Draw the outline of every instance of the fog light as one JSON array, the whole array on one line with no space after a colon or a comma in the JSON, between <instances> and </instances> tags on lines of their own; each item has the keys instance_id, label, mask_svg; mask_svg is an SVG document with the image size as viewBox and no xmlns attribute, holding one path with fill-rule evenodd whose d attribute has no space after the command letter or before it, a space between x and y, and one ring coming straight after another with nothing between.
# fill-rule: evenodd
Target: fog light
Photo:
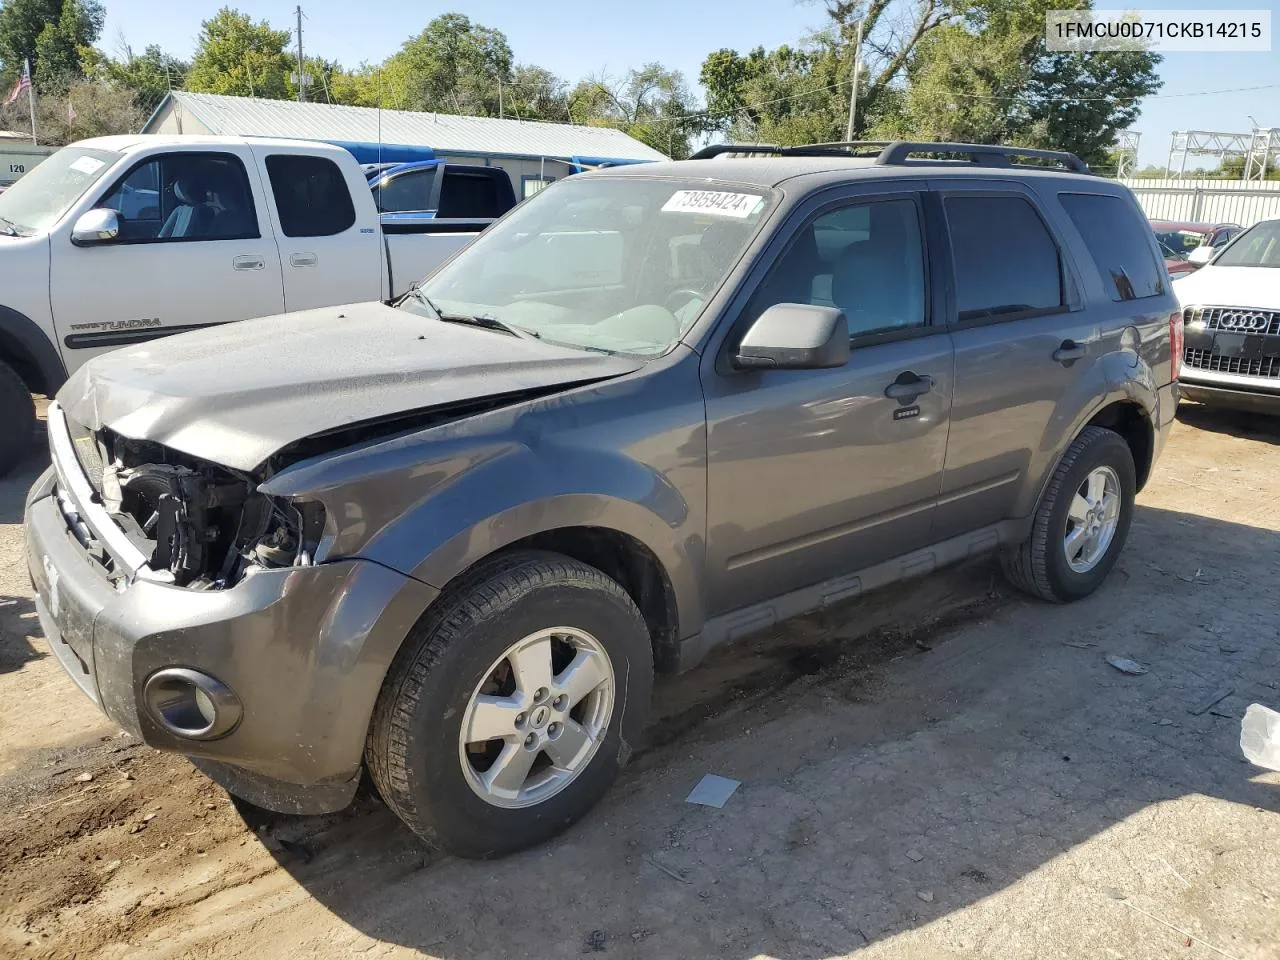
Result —
<instances>
[{"instance_id":1,"label":"fog light","mask_svg":"<svg viewBox=\"0 0 1280 960\"><path fill-rule=\"evenodd\" d=\"M143 699L149 714L164 729L175 736L196 740L211 740L226 735L238 724L243 712L241 703L232 690L216 678L192 669L175 667L162 669L151 675L144 686Z\"/></svg>"}]
</instances>

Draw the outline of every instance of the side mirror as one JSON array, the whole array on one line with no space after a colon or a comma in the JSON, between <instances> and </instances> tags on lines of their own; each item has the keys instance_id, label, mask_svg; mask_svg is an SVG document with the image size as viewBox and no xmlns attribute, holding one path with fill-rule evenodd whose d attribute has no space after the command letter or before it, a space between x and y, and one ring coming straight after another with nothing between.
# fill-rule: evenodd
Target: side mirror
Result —
<instances>
[{"instance_id":1,"label":"side mirror","mask_svg":"<svg viewBox=\"0 0 1280 960\"><path fill-rule=\"evenodd\" d=\"M71 237L72 243L78 246L87 246L110 242L119 236L119 213L112 209L93 209L83 214L74 224Z\"/></svg>"},{"instance_id":2,"label":"side mirror","mask_svg":"<svg viewBox=\"0 0 1280 960\"><path fill-rule=\"evenodd\" d=\"M849 333L847 320L843 311L832 307L784 303L770 306L755 320L742 339L733 362L738 369L819 369L841 367L847 363L849 356Z\"/></svg>"},{"instance_id":3,"label":"side mirror","mask_svg":"<svg viewBox=\"0 0 1280 960\"><path fill-rule=\"evenodd\" d=\"M1202 245L1192 250L1187 259L1193 263L1204 264L1210 261L1216 252L1214 248L1206 245Z\"/></svg>"}]
</instances>

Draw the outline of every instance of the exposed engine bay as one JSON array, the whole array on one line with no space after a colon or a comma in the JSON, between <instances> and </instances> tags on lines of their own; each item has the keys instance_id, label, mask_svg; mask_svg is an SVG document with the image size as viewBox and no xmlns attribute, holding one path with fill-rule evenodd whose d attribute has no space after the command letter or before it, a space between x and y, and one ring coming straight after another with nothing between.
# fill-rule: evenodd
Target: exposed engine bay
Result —
<instances>
[{"instance_id":1,"label":"exposed engine bay","mask_svg":"<svg viewBox=\"0 0 1280 960\"><path fill-rule=\"evenodd\" d=\"M250 566L279 567L310 564L324 527L323 509L317 502L301 505L257 493L258 479L186 456L155 443L129 440L105 430L96 435L68 422L76 454L99 501L132 543L148 557L151 570L170 573L176 585L215 590L236 583Z\"/></svg>"}]
</instances>

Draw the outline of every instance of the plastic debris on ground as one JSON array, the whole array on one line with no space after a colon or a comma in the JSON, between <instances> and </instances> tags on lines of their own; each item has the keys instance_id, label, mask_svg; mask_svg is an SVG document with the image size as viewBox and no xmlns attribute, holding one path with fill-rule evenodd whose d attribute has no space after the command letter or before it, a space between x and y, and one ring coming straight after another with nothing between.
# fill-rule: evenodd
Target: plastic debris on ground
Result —
<instances>
[{"instance_id":1,"label":"plastic debris on ground","mask_svg":"<svg viewBox=\"0 0 1280 960\"><path fill-rule=\"evenodd\" d=\"M1148 668L1137 662L1128 658L1112 655L1105 657L1107 663L1123 673L1136 676L1148 673Z\"/></svg>"},{"instance_id":2,"label":"plastic debris on ground","mask_svg":"<svg viewBox=\"0 0 1280 960\"><path fill-rule=\"evenodd\" d=\"M1247 708L1241 726L1240 745L1245 758L1255 765L1273 771L1280 771L1280 713L1255 702Z\"/></svg>"},{"instance_id":3,"label":"plastic debris on ground","mask_svg":"<svg viewBox=\"0 0 1280 960\"><path fill-rule=\"evenodd\" d=\"M711 774L706 774L699 782L687 797L685 802L718 808L722 808L740 785L740 781Z\"/></svg>"}]
</instances>

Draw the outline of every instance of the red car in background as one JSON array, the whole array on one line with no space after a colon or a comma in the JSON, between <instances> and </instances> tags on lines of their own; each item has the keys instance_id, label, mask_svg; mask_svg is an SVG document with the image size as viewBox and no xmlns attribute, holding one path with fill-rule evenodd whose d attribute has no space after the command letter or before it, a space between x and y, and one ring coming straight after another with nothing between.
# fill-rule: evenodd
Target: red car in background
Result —
<instances>
[{"instance_id":1,"label":"red car in background","mask_svg":"<svg viewBox=\"0 0 1280 960\"><path fill-rule=\"evenodd\" d=\"M1169 275L1176 278L1194 271L1203 264L1189 260L1191 252L1202 246L1212 248L1215 252L1244 229L1240 225L1232 223L1150 220L1150 224L1163 253Z\"/></svg>"}]
</instances>

